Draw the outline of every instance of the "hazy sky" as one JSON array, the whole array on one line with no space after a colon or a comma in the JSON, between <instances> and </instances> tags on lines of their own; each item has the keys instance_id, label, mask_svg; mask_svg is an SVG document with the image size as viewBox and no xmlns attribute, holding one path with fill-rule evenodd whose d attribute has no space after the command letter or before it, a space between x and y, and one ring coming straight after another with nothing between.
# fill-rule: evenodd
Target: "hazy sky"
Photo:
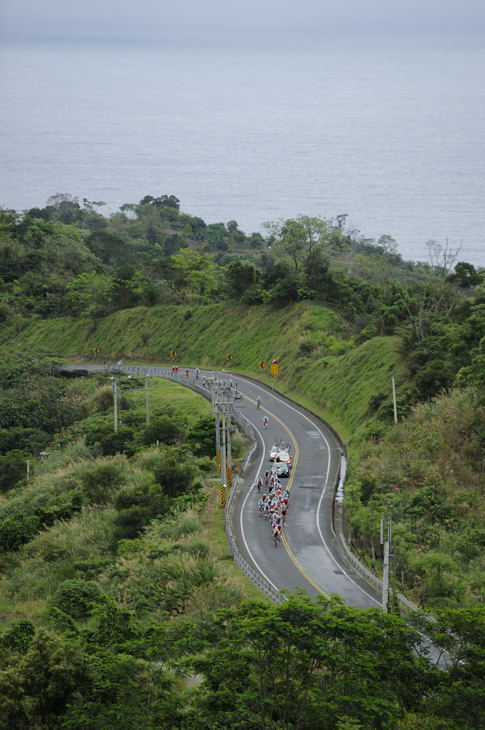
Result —
<instances>
[{"instance_id":1,"label":"hazy sky","mask_svg":"<svg viewBox=\"0 0 485 730\"><path fill-rule=\"evenodd\" d=\"M160 37L172 31L183 30L205 34L236 30L244 33L300 31L311 31L328 34L400 32L409 34L418 33L483 33L485 29L485 0L129 0L82 0L78 2L66 0L0 0L0 25L3 36L74 37Z\"/></svg>"}]
</instances>

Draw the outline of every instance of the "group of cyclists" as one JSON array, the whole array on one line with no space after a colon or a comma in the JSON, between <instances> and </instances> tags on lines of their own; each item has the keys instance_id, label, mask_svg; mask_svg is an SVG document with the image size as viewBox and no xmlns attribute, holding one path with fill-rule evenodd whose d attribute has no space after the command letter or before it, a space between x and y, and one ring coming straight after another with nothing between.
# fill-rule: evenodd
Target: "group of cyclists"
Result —
<instances>
[{"instance_id":1,"label":"group of cyclists","mask_svg":"<svg viewBox=\"0 0 485 730\"><path fill-rule=\"evenodd\" d=\"M289 504L289 490L283 487L274 468L270 471L266 471L263 477L259 477L256 484L259 494L263 488L268 491L259 498L258 505L259 512L261 517L265 518L270 522L273 539L276 547L281 536Z\"/></svg>"},{"instance_id":2,"label":"group of cyclists","mask_svg":"<svg viewBox=\"0 0 485 730\"><path fill-rule=\"evenodd\" d=\"M179 367L173 364L172 369L172 376L178 375L179 371ZM195 372L195 379L198 380L200 372L199 368L196 368L194 372ZM190 375L190 369L185 367L184 372L187 379Z\"/></svg>"}]
</instances>

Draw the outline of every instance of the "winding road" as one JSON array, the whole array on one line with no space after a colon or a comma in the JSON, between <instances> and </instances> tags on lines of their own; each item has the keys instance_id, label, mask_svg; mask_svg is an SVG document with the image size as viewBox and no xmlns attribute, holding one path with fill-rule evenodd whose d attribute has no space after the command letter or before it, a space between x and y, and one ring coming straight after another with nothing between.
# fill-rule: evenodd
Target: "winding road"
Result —
<instances>
[{"instance_id":1,"label":"winding road","mask_svg":"<svg viewBox=\"0 0 485 730\"><path fill-rule=\"evenodd\" d=\"M290 591L300 589L312 596L338 594L350 605L361 608L379 607L380 596L344 563L337 549L337 539L333 524L333 502L342 453L341 445L331 429L322 421L292 401L256 382L239 376L230 376L237 379L242 398L236 407L251 423L257 442L257 448L238 483L235 507L232 518L232 530L240 552L276 589ZM290 444L294 462L289 478L280 480L290 490L290 502L281 545L275 550L268 522L260 516L257 506L259 497L254 481L270 467L269 454L270 448L279 439ZM268 428L264 430L262 420L265 415L269 418ZM261 409L257 408L256 399L261 397Z\"/></svg>"},{"instance_id":2,"label":"winding road","mask_svg":"<svg viewBox=\"0 0 485 730\"><path fill-rule=\"evenodd\" d=\"M191 369L189 377L181 367L178 374L174 377L171 368L150 366L123 366L122 372L167 378L193 388L210 398L210 392L203 384L203 375L209 375L237 383L242 398L235 402L235 410L251 424L256 440L256 447L238 480L231 510L231 530L239 552L250 566L277 591L301 590L311 596L337 594L349 605L361 608L380 607L380 595L342 558L334 528L333 513L335 490L339 476L342 446L328 425L302 407L257 381L231 372L201 372L197 381ZM269 450L278 439L290 444L294 464L289 478L282 481L290 491L290 503L281 544L275 549L269 524L259 513L256 480L270 467ZM105 366L89 364L78 366L90 370L104 370ZM267 429L262 428L265 414L269 420ZM256 400L259 395L261 407L257 409Z\"/></svg>"}]
</instances>

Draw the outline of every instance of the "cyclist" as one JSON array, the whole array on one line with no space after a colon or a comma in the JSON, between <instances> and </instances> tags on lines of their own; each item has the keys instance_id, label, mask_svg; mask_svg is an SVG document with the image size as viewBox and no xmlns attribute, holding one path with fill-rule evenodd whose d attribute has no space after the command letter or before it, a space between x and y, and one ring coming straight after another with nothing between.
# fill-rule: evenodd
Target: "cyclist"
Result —
<instances>
[{"instance_id":1,"label":"cyclist","mask_svg":"<svg viewBox=\"0 0 485 730\"><path fill-rule=\"evenodd\" d=\"M258 396L256 400L257 408L258 409L260 409L261 403L261 398Z\"/></svg>"},{"instance_id":2,"label":"cyclist","mask_svg":"<svg viewBox=\"0 0 485 730\"><path fill-rule=\"evenodd\" d=\"M266 430L269 423L269 420L267 416L264 416L263 419L264 430L265 428Z\"/></svg>"}]
</instances>

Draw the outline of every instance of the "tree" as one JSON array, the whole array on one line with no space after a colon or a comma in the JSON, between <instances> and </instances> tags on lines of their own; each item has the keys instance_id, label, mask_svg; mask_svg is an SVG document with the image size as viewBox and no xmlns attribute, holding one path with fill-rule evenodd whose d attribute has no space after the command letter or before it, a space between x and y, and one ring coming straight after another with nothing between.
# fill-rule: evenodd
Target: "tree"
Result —
<instances>
[{"instance_id":1,"label":"tree","mask_svg":"<svg viewBox=\"0 0 485 730\"><path fill-rule=\"evenodd\" d=\"M471 264L466 262L458 262L454 268L454 273L447 276L447 281L454 283L463 288L468 288L473 287L481 283L482 279L482 274L476 271L475 267Z\"/></svg>"},{"instance_id":2,"label":"tree","mask_svg":"<svg viewBox=\"0 0 485 730\"><path fill-rule=\"evenodd\" d=\"M264 239L263 237L260 233L256 232L250 235L248 239L248 242L251 248L255 248L256 249L262 248L264 244Z\"/></svg>"},{"instance_id":3,"label":"tree","mask_svg":"<svg viewBox=\"0 0 485 730\"><path fill-rule=\"evenodd\" d=\"M312 251L307 257L304 263L304 285L309 290L310 294L318 298L323 299L330 293L329 289L333 290L334 284L333 278L329 271L329 261L323 255L321 250L317 249Z\"/></svg>"},{"instance_id":4,"label":"tree","mask_svg":"<svg viewBox=\"0 0 485 730\"><path fill-rule=\"evenodd\" d=\"M0 672L0 730L48 730L58 726L58 722L67 708L81 693L86 694L90 685L87 660L80 649L73 643L68 645L55 635L45 631L39 631L32 640L26 653L20 657L17 663Z\"/></svg>"},{"instance_id":5,"label":"tree","mask_svg":"<svg viewBox=\"0 0 485 730\"><path fill-rule=\"evenodd\" d=\"M179 283L178 288L186 288L195 294L211 296L217 294L221 288L224 269L213 263L211 257L206 254L200 253L191 249L182 249L171 257L171 264L175 272Z\"/></svg>"},{"instance_id":6,"label":"tree","mask_svg":"<svg viewBox=\"0 0 485 730\"><path fill-rule=\"evenodd\" d=\"M274 238L276 243L276 247L286 254L292 261L296 273L300 264L317 248L322 248L328 243L333 228L329 222L317 217L300 216L295 219L289 219L272 222L267 222L263 225Z\"/></svg>"},{"instance_id":7,"label":"tree","mask_svg":"<svg viewBox=\"0 0 485 730\"><path fill-rule=\"evenodd\" d=\"M454 377L454 373L452 365L448 362L441 359L435 359L427 362L416 374L414 382L415 389L418 399L428 400L451 387Z\"/></svg>"},{"instance_id":8,"label":"tree","mask_svg":"<svg viewBox=\"0 0 485 730\"><path fill-rule=\"evenodd\" d=\"M228 234L224 223L214 223L206 226L204 230L204 241L205 241L207 250L212 251L221 251L230 249L227 240Z\"/></svg>"},{"instance_id":9,"label":"tree","mask_svg":"<svg viewBox=\"0 0 485 730\"><path fill-rule=\"evenodd\" d=\"M445 239L444 245L436 241L437 240L430 239L425 244L428 249L428 253L430 264L442 279L447 277L450 272L457 257L461 250L461 246L455 249L450 247L448 239Z\"/></svg>"},{"instance_id":10,"label":"tree","mask_svg":"<svg viewBox=\"0 0 485 730\"><path fill-rule=\"evenodd\" d=\"M67 288L67 298L71 311L75 315L88 316L93 317L107 315L113 307L113 295L115 288L115 283L112 277L93 272L85 272L72 279Z\"/></svg>"},{"instance_id":11,"label":"tree","mask_svg":"<svg viewBox=\"0 0 485 730\"><path fill-rule=\"evenodd\" d=\"M158 662L149 662L125 653L117 653L113 651L98 652L90 658L89 667L90 688L73 702L61 719L64 730L105 730L116 727L120 730L172 730L179 727L179 699L174 680Z\"/></svg>"},{"instance_id":12,"label":"tree","mask_svg":"<svg viewBox=\"0 0 485 730\"><path fill-rule=\"evenodd\" d=\"M252 287L260 281L260 276L258 270L252 264L236 261L230 264L226 269L225 274L227 282L229 296L236 299L240 299L248 288Z\"/></svg>"},{"instance_id":13,"label":"tree","mask_svg":"<svg viewBox=\"0 0 485 730\"><path fill-rule=\"evenodd\" d=\"M90 614L92 610L92 604L102 601L102 597L100 589L97 583L93 581L88 581L76 578L63 581L58 587L53 599L53 605L57 607L69 616L80 619L87 618Z\"/></svg>"},{"instance_id":14,"label":"tree","mask_svg":"<svg viewBox=\"0 0 485 730\"><path fill-rule=\"evenodd\" d=\"M441 647L446 653L448 664L446 672L440 672L437 690L428 699L428 711L441 718L447 718L456 723L452 727L470 730L482 727L485 714L485 694L483 688L483 679L485 668L484 645L485 647L485 609L483 605L477 605L472 607L456 609L447 609L439 612L437 622L427 626L427 630L436 646Z\"/></svg>"},{"instance_id":15,"label":"tree","mask_svg":"<svg viewBox=\"0 0 485 730\"><path fill-rule=\"evenodd\" d=\"M456 589L456 585L450 579L450 575L456 572L456 564L452 557L445 553L436 551L430 551L418 556L412 562L412 569L416 576L416 581L415 590L420 600L420 605L432 604L440 606L446 605L446 600L452 596Z\"/></svg>"},{"instance_id":16,"label":"tree","mask_svg":"<svg viewBox=\"0 0 485 730\"><path fill-rule=\"evenodd\" d=\"M193 660L194 670L202 674L204 682L187 713L192 722L188 727L215 728L229 727L260 728L334 730L345 717L345 726L383 728L392 727L405 709L418 707L426 672L412 654L412 642L415 636L400 619L375 611L360 611L346 607L336 599L315 604L307 597L291 597L279 607L246 602L240 609L220 612L215 619L208 648Z\"/></svg>"},{"instance_id":17,"label":"tree","mask_svg":"<svg viewBox=\"0 0 485 730\"><path fill-rule=\"evenodd\" d=\"M209 417L202 417L191 426L186 435L186 441L195 455L196 456L213 456L215 451L214 418Z\"/></svg>"},{"instance_id":18,"label":"tree","mask_svg":"<svg viewBox=\"0 0 485 730\"><path fill-rule=\"evenodd\" d=\"M388 234L384 234L379 237L377 242L377 246L382 249L387 253L396 254L398 251L397 241Z\"/></svg>"},{"instance_id":19,"label":"tree","mask_svg":"<svg viewBox=\"0 0 485 730\"><path fill-rule=\"evenodd\" d=\"M178 211L180 206L180 201L176 196L172 195L163 195L156 198L150 195L146 195L139 203L140 206L147 205L151 205L155 207L160 208L164 207L171 208Z\"/></svg>"},{"instance_id":20,"label":"tree","mask_svg":"<svg viewBox=\"0 0 485 730\"><path fill-rule=\"evenodd\" d=\"M105 264L112 266L120 266L128 260L130 255L130 249L125 238L107 231L95 231L89 235L86 242L93 254Z\"/></svg>"}]
</instances>

